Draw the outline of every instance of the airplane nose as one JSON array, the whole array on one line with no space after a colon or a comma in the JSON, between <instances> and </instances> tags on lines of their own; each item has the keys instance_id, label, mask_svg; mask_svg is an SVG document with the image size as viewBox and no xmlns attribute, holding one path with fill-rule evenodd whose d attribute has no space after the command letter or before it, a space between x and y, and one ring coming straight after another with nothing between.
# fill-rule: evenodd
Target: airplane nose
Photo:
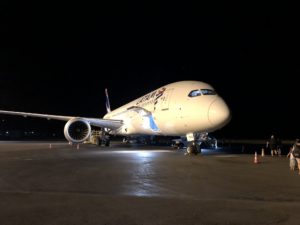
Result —
<instances>
[{"instance_id":1,"label":"airplane nose","mask_svg":"<svg viewBox=\"0 0 300 225\"><path fill-rule=\"evenodd\" d=\"M221 127L228 123L230 120L230 111L223 99L219 98L216 98L212 103L209 108L208 117L209 122L214 126L218 126Z\"/></svg>"}]
</instances>

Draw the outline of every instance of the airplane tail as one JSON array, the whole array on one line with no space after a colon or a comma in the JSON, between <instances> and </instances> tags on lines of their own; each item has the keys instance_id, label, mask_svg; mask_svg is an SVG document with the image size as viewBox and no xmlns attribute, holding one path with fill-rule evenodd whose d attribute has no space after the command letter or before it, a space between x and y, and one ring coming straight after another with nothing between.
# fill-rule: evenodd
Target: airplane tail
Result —
<instances>
[{"instance_id":1,"label":"airplane tail","mask_svg":"<svg viewBox=\"0 0 300 225\"><path fill-rule=\"evenodd\" d=\"M108 93L107 89L105 89L106 101L106 107L107 113L111 112L110 104L109 99Z\"/></svg>"}]
</instances>

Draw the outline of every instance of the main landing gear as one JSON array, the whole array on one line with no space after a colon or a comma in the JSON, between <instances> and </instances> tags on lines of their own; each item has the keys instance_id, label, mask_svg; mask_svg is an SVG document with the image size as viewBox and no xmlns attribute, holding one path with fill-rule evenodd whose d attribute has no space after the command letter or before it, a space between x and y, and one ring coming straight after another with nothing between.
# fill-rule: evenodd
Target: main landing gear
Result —
<instances>
[{"instance_id":1,"label":"main landing gear","mask_svg":"<svg viewBox=\"0 0 300 225\"><path fill-rule=\"evenodd\" d=\"M97 137L96 144L96 145L101 146L102 146L102 145L107 147L110 146L110 136L103 130L99 133L101 134Z\"/></svg>"}]
</instances>

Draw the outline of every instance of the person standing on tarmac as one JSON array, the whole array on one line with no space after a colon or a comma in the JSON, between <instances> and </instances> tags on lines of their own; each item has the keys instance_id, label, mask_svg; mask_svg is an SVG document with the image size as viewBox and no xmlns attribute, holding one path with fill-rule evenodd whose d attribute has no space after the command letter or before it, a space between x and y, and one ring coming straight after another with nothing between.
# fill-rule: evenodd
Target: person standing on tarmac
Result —
<instances>
[{"instance_id":1,"label":"person standing on tarmac","mask_svg":"<svg viewBox=\"0 0 300 225\"><path fill-rule=\"evenodd\" d=\"M291 147L289 153L287 155L288 159L289 157L290 166L290 170L294 170L292 171L296 170L297 166L296 162L297 163L293 153L294 149L295 148Z\"/></svg>"},{"instance_id":2,"label":"person standing on tarmac","mask_svg":"<svg viewBox=\"0 0 300 225\"><path fill-rule=\"evenodd\" d=\"M270 139L267 143L267 147L269 147L271 152L271 156L273 156L277 154L277 142L274 136L275 135L273 135L272 134Z\"/></svg>"},{"instance_id":3,"label":"person standing on tarmac","mask_svg":"<svg viewBox=\"0 0 300 225\"><path fill-rule=\"evenodd\" d=\"M295 145L294 143L292 150L294 151L292 153L295 158L297 162L299 174L300 176L300 171L299 167L300 163L300 144L299 139L296 139Z\"/></svg>"}]
</instances>

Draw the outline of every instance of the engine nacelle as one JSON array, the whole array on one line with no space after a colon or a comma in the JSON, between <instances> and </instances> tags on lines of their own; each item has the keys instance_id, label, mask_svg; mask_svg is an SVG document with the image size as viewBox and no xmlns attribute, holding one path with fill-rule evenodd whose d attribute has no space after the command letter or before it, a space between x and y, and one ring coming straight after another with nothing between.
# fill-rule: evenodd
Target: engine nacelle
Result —
<instances>
[{"instance_id":1,"label":"engine nacelle","mask_svg":"<svg viewBox=\"0 0 300 225\"><path fill-rule=\"evenodd\" d=\"M66 124L64 128L64 133L65 137L69 142L76 143L81 143L88 139L90 137L91 133L91 127L89 123L89 122L84 119L80 118L75 118L70 120L66 123Z\"/></svg>"}]
</instances>

